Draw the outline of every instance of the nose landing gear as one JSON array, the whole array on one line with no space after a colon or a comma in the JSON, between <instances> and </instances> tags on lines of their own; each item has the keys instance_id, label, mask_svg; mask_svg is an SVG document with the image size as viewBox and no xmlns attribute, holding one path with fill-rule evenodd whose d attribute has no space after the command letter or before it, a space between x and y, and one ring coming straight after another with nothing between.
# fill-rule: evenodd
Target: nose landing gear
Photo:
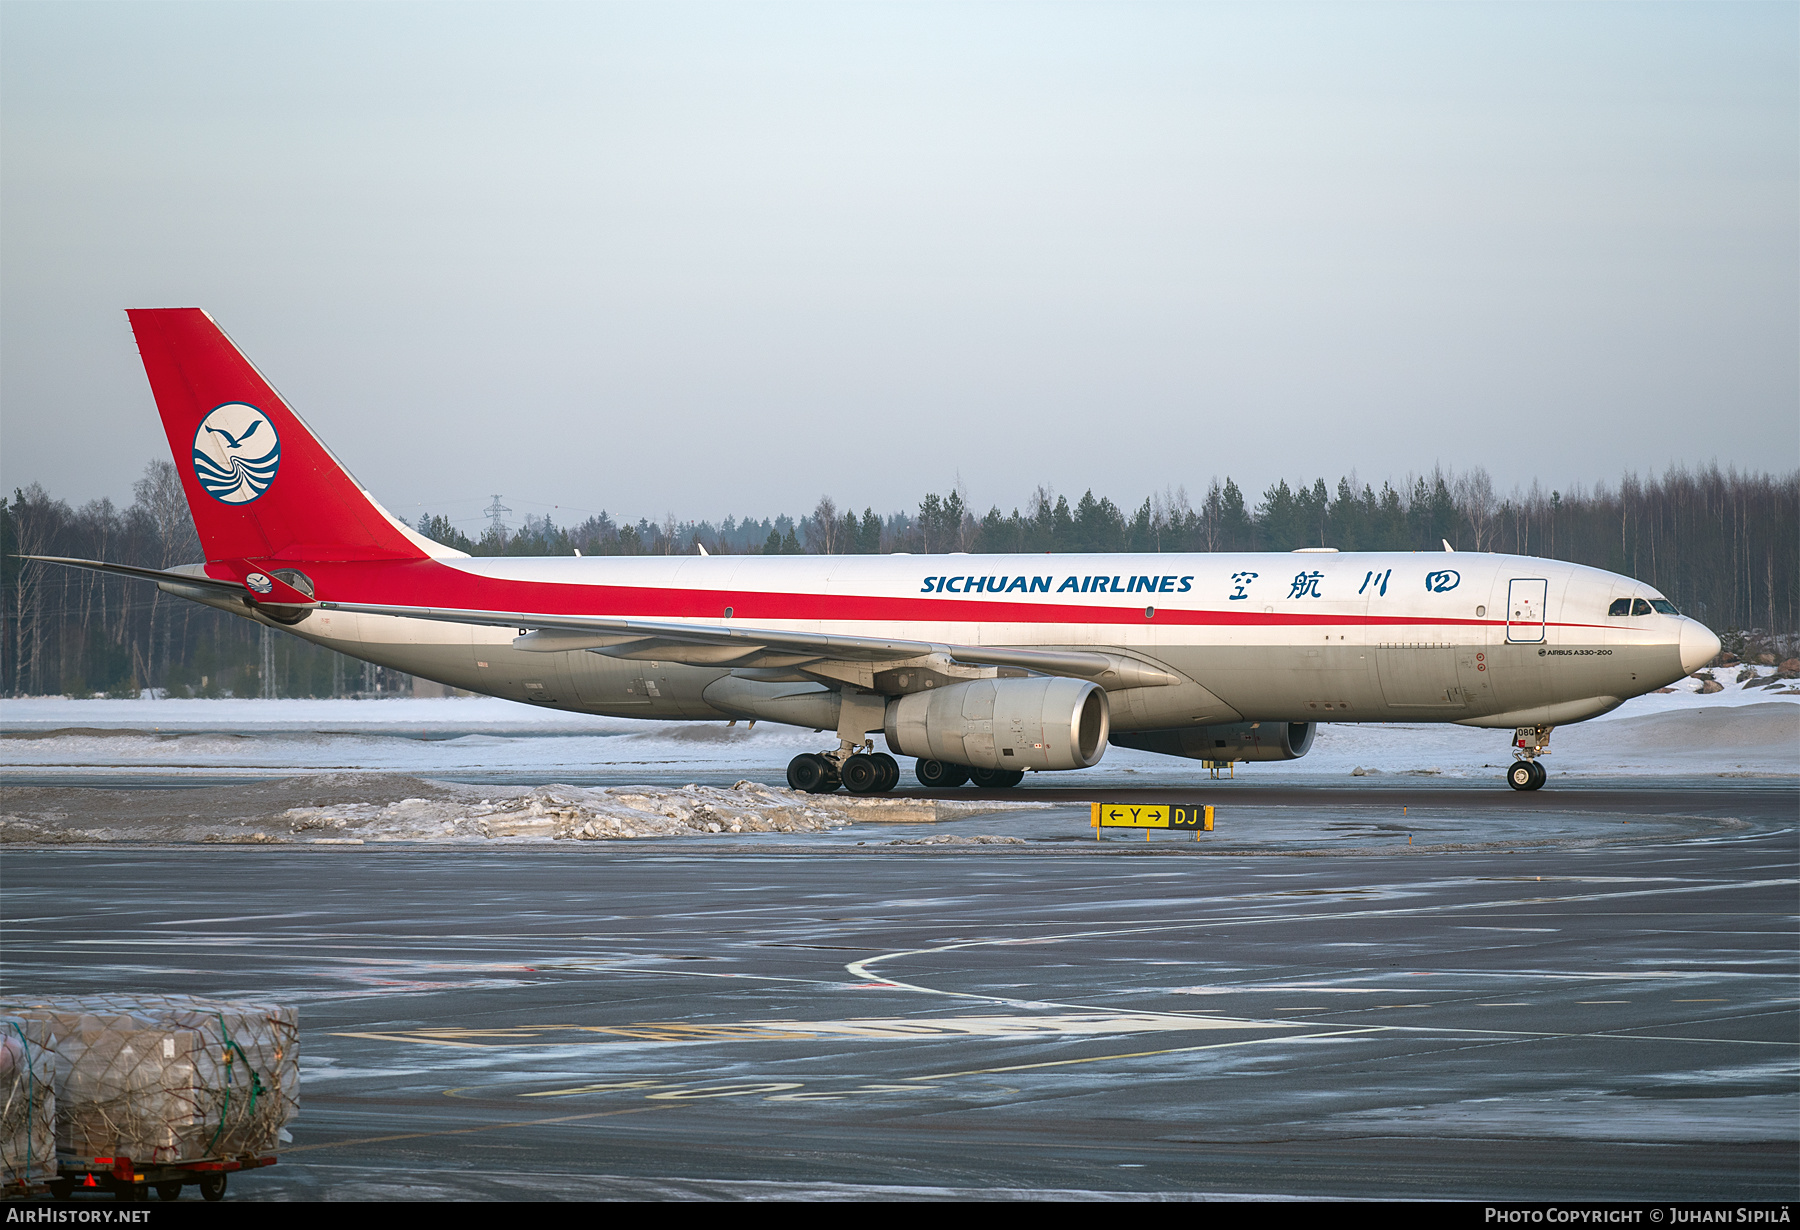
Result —
<instances>
[{"instance_id":1,"label":"nose landing gear","mask_svg":"<svg viewBox=\"0 0 1800 1230\"><path fill-rule=\"evenodd\" d=\"M1516 728L1513 746L1521 758L1511 765L1507 773L1508 784L1517 791L1534 791L1541 788L1547 781L1547 772L1536 758L1549 753L1549 738L1553 726L1536 726Z\"/></svg>"},{"instance_id":2,"label":"nose landing gear","mask_svg":"<svg viewBox=\"0 0 1800 1230\"><path fill-rule=\"evenodd\" d=\"M1530 791L1540 789L1547 780L1547 771L1534 761L1519 760L1513 763L1508 771L1507 778L1508 782L1515 790Z\"/></svg>"}]
</instances>

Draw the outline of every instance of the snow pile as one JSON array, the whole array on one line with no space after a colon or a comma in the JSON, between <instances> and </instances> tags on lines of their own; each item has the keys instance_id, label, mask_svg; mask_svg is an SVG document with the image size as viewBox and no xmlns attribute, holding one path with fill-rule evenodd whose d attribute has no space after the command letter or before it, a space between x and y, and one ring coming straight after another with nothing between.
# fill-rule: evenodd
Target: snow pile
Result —
<instances>
[{"instance_id":1,"label":"snow pile","mask_svg":"<svg viewBox=\"0 0 1800 1230\"><path fill-rule=\"evenodd\" d=\"M804 833L825 831L861 821L918 823L1000 809L1005 804L817 795L742 780L727 789L690 785L673 790L642 787L583 788L557 785L536 788L519 797L464 802L454 798L407 798L397 802L290 808L282 814L292 837L317 841L533 838L563 840L601 840L755 833Z\"/></svg>"},{"instance_id":2,"label":"snow pile","mask_svg":"<svg viewBox=\"0 0 1800 1230\"><path fill-rule=\"evenodd\" d=\"M1760 691L1769 696L1800 696L1800 667L1791 660L1780 664L1742 663L1704 669L1668 688L1658 689L1655 695L1683 692L1701 695L1713 695L1739 688L1742 692Z\"/></svg>"},{"instance_id":3,"label":"snow pile","mask_svg":"<svg viewBox=\"0 0 1800 1230\"><path fill-rule=\"evenodd\" d=\"M743 779L728 787L630 784L610 787L473 785L382 773L327 773L195 789L105 790L31 784L9 787L0 819L0 843L58 844L108 842L347 845L377 842L455 842L584 840L816 833L858 823L928 824L967 816L1043 806L1026 798L1002 801L973 794L968 799L938 800L896 796L813 795Z\"/></svg>"},{"instance_id":4,"label":"snow pile","mask_svg":"<svg viewBox=\"0 0 1800 1230\"><path fill-rule=\"evenodd\" d=\"M1022 846L1028 844L1024 839L1018 837L991 835L955 836L947 833L931 837L890 840L889 845L953 845L957 846L978 845L1017 845Z\"/></svg>"}]
</instances>

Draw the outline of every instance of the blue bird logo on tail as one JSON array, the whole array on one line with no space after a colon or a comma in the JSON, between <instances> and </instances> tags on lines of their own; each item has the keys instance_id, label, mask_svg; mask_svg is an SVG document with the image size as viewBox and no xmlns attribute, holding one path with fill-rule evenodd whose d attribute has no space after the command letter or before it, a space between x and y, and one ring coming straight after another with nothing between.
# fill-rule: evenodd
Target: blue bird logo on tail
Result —
<instances>
[{"instance_id":1,"label":"blue bird logo on tail","mask_svg":"<svg viewBox=\"0 0 1800 1230\"><path fill-rule=\"evenodd\" d=\"M193 449L193 465L198 482L211 497L228 504L244 504L259 498L273 483L280 461L280 442L273 424L259 409L246 403L236 402L219 405L204 418L196 432Z\"/></svg>"}]
</instances>

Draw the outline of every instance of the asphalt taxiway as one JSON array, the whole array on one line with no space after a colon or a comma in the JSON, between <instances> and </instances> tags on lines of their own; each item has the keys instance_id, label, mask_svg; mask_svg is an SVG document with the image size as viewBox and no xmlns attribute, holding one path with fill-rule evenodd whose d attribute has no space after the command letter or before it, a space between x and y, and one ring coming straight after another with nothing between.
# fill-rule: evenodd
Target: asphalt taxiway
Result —
<instances>
[{"instance_id":1,"label":"asphalt taxiway","mask_svg":"<svg viewBox=\"0 0 1800 1230\"><path fill-rule=\"evenodd\" d=\"M278 1168L242 1177L231 1197L1167 1195L1541 1199L1792 1199L1800 1166L1796 790L1787 784L1597 784L1521 798L1502 788L1403 789L1390 801L1359 788L1257 800L1296 825L1336 806L1439 811L1490 839L1404 848L1404 825L1273 847L1130 838L934 848L838 834L831 841L558 843L535 847L13 847L4 857L5 967L8 990L177 992L298 1002L303 1026L302 1112ZM1080 830L1074 799L1008 831Z\"/></svg>"}]
</instances>

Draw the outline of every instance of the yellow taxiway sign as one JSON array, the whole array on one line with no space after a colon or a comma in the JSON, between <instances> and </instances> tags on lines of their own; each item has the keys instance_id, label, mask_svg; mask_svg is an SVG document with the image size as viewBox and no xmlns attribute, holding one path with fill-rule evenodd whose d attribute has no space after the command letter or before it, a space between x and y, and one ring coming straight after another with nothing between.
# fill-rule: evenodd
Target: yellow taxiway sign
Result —
<instances>
[{"instance_id":1,"label":"yellow taxiway sign","mask_svg":"<svg viewBox=\"0 0 1800 1230\"><path fill-rule=\"evenodd\" d=\"M1096 802L1091 804L1091 823L1098 841L1104 828L1171 829L1211 832L1214 827L1214 809L1212 805L1198 804L1133 804Z\"/></svg>"}]
</instances>

